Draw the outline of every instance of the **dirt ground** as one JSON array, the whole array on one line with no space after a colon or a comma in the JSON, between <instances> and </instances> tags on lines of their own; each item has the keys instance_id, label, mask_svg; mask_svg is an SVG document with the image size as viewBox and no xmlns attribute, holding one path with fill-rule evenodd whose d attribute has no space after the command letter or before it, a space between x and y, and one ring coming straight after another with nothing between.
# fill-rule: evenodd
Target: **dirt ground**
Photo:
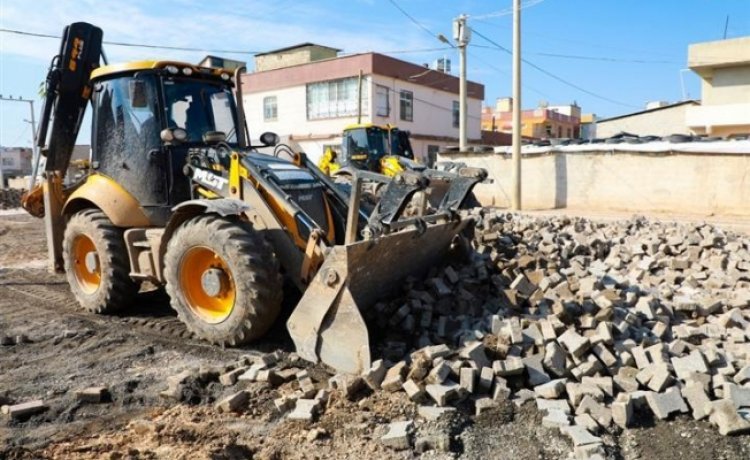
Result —
<instances>
[{"instance_id":1,"label":"dirt ground","mask_svg":"<svg viewBox=\"0 0 750 460\"><path fill-rule=\"evenodd\" d=\"M350 402L334 393L326 411L313 423L285 420L272 404L283 389L257 382L248 386L252 404L242 414L220 414L212 403L238 389L224 387L217 382L196 389L186 403L177 403L159 396L167 387L166 378L185 369L197 368L204 372L217 372L246 355L255 355L277 349L292 353L293 347L280 319L267 340L245 349L220 349L191 338L170 310L166 297L161 291L144 292L132 309L117 316L101 317L79 311L62 275L49 275L45 269L46 244L41 221L16 212L0 213L0 336L28 335L29 343L0 347L0 399L13 403L42 398L50 409L20 422L0 417L0 459L74 458L93 459L173 459L390 458L549 459L568 458L573 448L567 438L541 424L541 415L530 402L518 407L511 403L477 417L461 408L434 421L422 421L404 393L361 393ZM640 420L636 428L603 435L609 459L750 459L750 436L723 437L708 423L682 416L668 421ZM415 420L414 449L395 450L379 443L389 421ZM75 390L98 385L108 386L112 398L103 404L84 404L76 401ZM288 367L306 367L321 385L328 375L320 369L294 360Z\"/></svg>"}]
</instances>

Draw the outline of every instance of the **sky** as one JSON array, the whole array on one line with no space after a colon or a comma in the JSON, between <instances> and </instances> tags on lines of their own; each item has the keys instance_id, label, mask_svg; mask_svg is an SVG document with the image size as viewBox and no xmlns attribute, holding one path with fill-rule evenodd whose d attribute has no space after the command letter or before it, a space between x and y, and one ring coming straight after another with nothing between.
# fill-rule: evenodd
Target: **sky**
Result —
<instances>
[{"instance_id":1,"label":"sky","mask_svg":"<svg viewBox=\"0 0 750 460\"><path fill-rule=\"evenodd\" d=\"M436 39L438 33L450 37L453 18L466 13L469 25L474 31L467 56L468 79L485 84L485 103L492 106L497 98L511 95L511 56L496 46L512 49L512 0L491 1L471 0L438 1L432 0L286 0L272 1L250 0L160 0L33 0L0 0L0 29L57 35L71 22L86 21L103 28L105 41L199 49L203 51L184 51L104 45L110 63L144 59L169 59L199 62L207 53L247 61L252 71L252 54L306 41L341 48L344 53L375 51L420 64L446 57L452 59L454 75L458 70L457 51ZM522 0L522 50L525 61L522 76L522 107L533 108L544 102L554 105L577 103L585 113L594 113L601 118L642 110L647 101L677 101L687 98L700 99L700 79L686 68L688 44L750 35L750 0ZM38 93L49 63L59 47L59 39L32 37L0 31L0 95L36 99L37 122L41 103ZM32 140L29 104L0 101L0 146L29 146ZM79 143L88 144L87 129L79 137Z\"/></svg>"}]
</instances>

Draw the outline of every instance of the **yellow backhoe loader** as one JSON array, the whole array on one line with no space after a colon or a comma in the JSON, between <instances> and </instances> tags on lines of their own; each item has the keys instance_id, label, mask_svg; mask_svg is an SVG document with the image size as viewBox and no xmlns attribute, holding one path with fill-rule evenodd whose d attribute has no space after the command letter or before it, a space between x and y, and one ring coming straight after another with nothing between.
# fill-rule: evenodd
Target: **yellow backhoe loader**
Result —
<instances>
[{"instance_id":1,"label":"yellow backhoe loader","mask_svg":"<svg viewBox=\"0 0 750 460\"><path fill-rule=\"evenodd\" d=\"M264 146L274 147L274 155L262 154L248 142L238 70L234 73L177 62L145 61L108 65L101 48L102 30L87 23L74 23L65 28L60 50L50 67L38 140L46 159L43 180L24 197L24 207L33 215L44 217L51 269L65 273L73 294L84 309L97 313L111 313L132 305L143 281L166 287L173 309L192 332L213 343L234 346L262 337L279 315L285 276L303 293L286 325L300 356L311 361L321 361L342 372L358 373L370 366L369 334L362 314L406 277L419 274L440 261L458 234L471 222L456 212L475 184L487 177L484 170L466 168L456 173L425 174L407 171L385 181L382 176L354 173L350 190L344 191L300 152L293 151L270 132L259 136ZM82 178L70 187L62 184L87 105L92 105L92 153ZM367 179L383 182L382 200L367 212L361 205L361 182ZM452 183L438 207L427 213L424 203L433 179ZM416 205L422 210L408 217L405 210Z\"/></svg>"},{"instance_id":2,"label":"yellow backhoe loader","mask_svg":"<svg viewBox=\"0 0 750 460\"><path fill-rule=\"evenodd\" d=\"M318 164L319 168L329 175L334 175L343 168L350 168L370 171L393 177L406 170L415 171L423 171L425 166L415 162L409 131L404 131L392 125L381 126L370 123L360 123L346 126L342 135L342 142L339 152L329 146L325 151Z\"/></svg>"}]
</instances>

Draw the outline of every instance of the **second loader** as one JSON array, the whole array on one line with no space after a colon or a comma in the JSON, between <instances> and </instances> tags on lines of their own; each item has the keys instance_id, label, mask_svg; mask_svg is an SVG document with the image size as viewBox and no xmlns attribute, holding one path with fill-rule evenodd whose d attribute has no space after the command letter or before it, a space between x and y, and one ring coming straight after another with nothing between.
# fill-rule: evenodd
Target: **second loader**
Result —
<instances>
[{"instance_id":1,"label":"second loader","mask_svg":"<svg viewBox=\"0 0 750 460\"><path fill-rule=\"evenodd\" d=\"M350 190L340 188L303 154L281 144L274 133L261 134L261 144L275 148L273 155L261 154L248 140L239 81L242 69L231 75L227 71L168 61L144 61L100 66L102 30L87 23L73 23L65 29L59 55L55 57L47 78L46 95L38 139L46 160L43 180L24 197L24 207L32 214L44 218L51 269L66 274L71 290L83 308L93 313L111 313L131 306L143 281L165 287L178 316L195 335L217 344L235 346L264 336L280 313L284 277L303 294L286 324L300 356L313 362L321 361L342 372L358 373L370 367L369 332L362 315L380 298L389 294L406 276L419 275L438 263L470 221L457 211L476 183L486 178L486 171L472 168L440 173L439 180L451 184L435 206L426 207L434 174L407 170L384 182L379 203L370 210L361 206L362 184L369 172L354 172ZM81 180L66 188L63 181L85 110L92 105L92 151Z\"/></svg>"}]
</instances>

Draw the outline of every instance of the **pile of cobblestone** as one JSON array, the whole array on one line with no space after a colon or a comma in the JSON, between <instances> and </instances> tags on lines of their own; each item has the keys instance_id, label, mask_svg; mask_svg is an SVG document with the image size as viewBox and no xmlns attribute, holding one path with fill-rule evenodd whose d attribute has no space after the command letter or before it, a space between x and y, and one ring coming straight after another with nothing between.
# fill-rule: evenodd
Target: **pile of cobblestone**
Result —
<instances>
[{"instance_id":1,"label":"pile of cobblestone","mask_svg":"<svg viewBox=\"0 0 750 460\"><path fill-rule=\"evenodd\" d=\"M21 206L21 199L24 192L23 190L13 189L8 189L0 188L0 209L4 210L17 208Z\"/></svg>"},{"instance_id":2,"label":"pile of cobblestone","mask_svg":"<svg viewBox=\"0 0 750 460\"><path fill-rule=\"evenodd\" d=\"M233 367L219 378L227 385L260 381L287 389L275 402L277 409L291 419L312 420L322 411L334 390L351 399L365 391L404 392L416 404L421 418L432 419L458 406L472 407L477 415L510 399L518 404L532 400L545 415L543 423L569 436L580 459L603 456L602 433L637 425L643 417L663 419L683 413L712 422L724 436L750 432L750 240L744 236L724 232L710 225L679 225L636 218L621 222L599 223L580 218L541 218L477 210L477 225L470 260L433 269L424 280L407 280L402 297L373 306L370 317L375 353L379 358L363 376L335 375L325 380L301 367L277 367L281 357L275 353ZM394 425L382 442L395 446L409 445L410 423ZM247 394L243 389L218 403L220 410L234 410L247 404Z\"/></svg>"}]
</instances>

